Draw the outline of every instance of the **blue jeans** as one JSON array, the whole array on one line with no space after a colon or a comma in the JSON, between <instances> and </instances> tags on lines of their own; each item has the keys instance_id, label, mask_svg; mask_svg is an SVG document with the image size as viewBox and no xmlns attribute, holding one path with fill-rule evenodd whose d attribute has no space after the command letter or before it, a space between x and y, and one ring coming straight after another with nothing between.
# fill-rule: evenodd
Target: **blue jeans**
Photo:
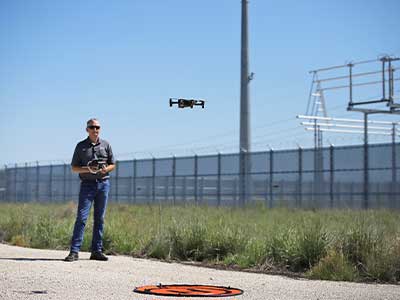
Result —
<instances>
[{"instance_id":1,"label":"blue jeans","mask_svg":"<svg viewBox=\"0 0 400 300\"><path fill-rule=\"evenodd\" d=\"M73 235L71 243L71 252L79 253L83 239L84 231L87 219L89 215L92 204L94 202L94 222L93 229L92 246L91 248L92 252L98 251L102 251L102 240L104 229L104 220L110 186L109 179L102 181L82 181L80 187L78 210L77 211L77 216L74 227Z\"/></svg>"}]
</instances>

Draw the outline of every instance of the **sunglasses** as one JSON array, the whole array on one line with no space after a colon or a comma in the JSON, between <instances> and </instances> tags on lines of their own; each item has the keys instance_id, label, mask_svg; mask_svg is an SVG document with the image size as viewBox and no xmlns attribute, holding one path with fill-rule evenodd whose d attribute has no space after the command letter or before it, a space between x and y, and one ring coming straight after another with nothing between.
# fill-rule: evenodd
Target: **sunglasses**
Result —
<instances>
[{"instance_id":1,"label":"sunglasses","mask_svg":"<svg viewBox=\"0 0 400 300\"><path fill-rule=\"evenodd\" d=\"M86 127L93 130L94 129L95 129L99 130L100 128L100 126L96 126L92 125L90 126Z\"/></svg>"}]
</instances>

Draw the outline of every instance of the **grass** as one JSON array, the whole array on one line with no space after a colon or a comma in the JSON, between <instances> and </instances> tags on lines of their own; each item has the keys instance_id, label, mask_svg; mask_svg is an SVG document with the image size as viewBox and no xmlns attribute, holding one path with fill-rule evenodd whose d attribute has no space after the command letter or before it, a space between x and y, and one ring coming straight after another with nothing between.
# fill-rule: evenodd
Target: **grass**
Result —
<instances>
[{"instance_id":1,"label":"grass","mask_svg":"<svg viewBox=\"0 0 400 300\"><path fill-rule=\"evenodd\" d=\"M357 211L335 210L308 211L302 210L274 209L270 210L261 205L249 207L243 209L190 206L123 205L112 204L107 208L104 242L105 252L111 254L124 254L139 257L148 257L166 260L191 261L242 269L249 269L267 272L290 273L315 279L398 283L400 279L400 213L383 210ZM0 241L26 247L68 250L76 213L76 206L73 202L65 204L0 204ZM90 216L86 229L82 250L89 251L92 228L92 220Z\"/></svg>"}]
</instances>

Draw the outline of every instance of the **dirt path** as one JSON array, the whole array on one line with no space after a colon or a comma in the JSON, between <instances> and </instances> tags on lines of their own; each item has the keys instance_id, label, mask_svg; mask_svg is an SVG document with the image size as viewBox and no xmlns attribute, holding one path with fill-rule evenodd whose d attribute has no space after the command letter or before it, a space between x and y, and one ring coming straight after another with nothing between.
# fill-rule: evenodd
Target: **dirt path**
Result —
<instances>
[{"instance_id":1,"label":"dirt path","mask_svg":"<svg viewBox=\"0 0 400 300\"><path fill-rule=\"evenodd\" d=\"M64 251L30 249L0 244L0 299L108 299L147 299L151 300L186 299L225 299L238 300L242 299L255 300L273 299L278 300L324 300L342 299L344 300L357 299L361 300L372 299L400 300L400 286L394 285L361 284L338 282L314 281L261 274L218 270L178 264L131 258L126 256L111 256L108 262L89 261L89 253L81 252L79 261L72 263L68 263L61 261L68 253ZM167 284L195 283L237 287L244 290L244 294L240 296L219 298L203 298L150 296L133 293L135 287L145 285L155 285L160 283Z\"/></svg>"}]
</instances>

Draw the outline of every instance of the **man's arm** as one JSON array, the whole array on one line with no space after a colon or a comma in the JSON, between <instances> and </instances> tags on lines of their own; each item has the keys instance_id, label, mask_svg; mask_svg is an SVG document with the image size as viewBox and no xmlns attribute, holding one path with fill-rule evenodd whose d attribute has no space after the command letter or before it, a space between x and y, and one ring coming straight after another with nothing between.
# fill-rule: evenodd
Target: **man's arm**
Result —
<instances>
[{"instance_id":1,"label":"man's arm","mask_svg":"<svg viewBox=\"0 0 400 300\"><path fill-rule=\"evenodd\" d=\"M85 168L81 166L82 164L81 160L79 156L79 144L77 144L75 148L71 163L71 166L72 172L77 173L90 173L90 172L87 167Z\"/></svg>"},{"instance_id":2,"label":"man's arm","mask_svg":"<svg viewBox=\"0 0 400 300\"><path fill-rule=\"evenodd\" d=\"M103 168L100 172L102 173L100 174L105 174L110 172L114 170L115 168L115 164L112 164L108 165L109 166Z\"/></svg>"},{"instance_id":3,"label":"man's arm","mask_svg":"<svg viewBox=\"0 0 400 300\"><path fill-rule=\"evenodd\" d=\"M108 156L108 161L107 159L108 166L102 169L101 172L103 174L105 174L114 170L115 168L115 164L116 162L110 143L107 148Z\"/></svg>"},{"instance_id":4,"label":"man's arm","mask_svg":"<svg viewBox=\"0 0 400 300\"><path fill-rule=\"evenodd\" d=\"M90 172L87 167L76 166L72 166L72 171L75 173L90 173Z\"/></svg>"}]
</instances>

